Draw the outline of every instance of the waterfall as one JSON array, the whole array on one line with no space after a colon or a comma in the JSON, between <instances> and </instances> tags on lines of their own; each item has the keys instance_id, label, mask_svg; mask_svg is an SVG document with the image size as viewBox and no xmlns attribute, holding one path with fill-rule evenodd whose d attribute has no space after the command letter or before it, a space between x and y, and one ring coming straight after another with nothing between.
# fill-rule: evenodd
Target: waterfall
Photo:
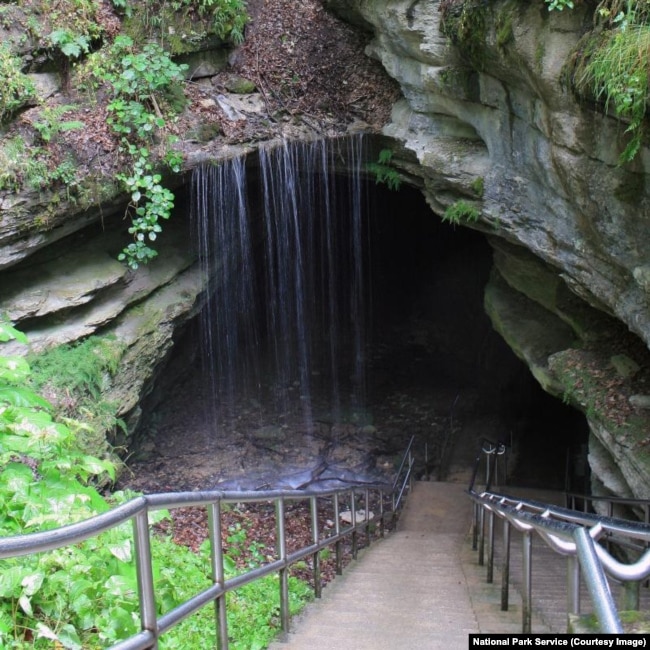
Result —
<instances>
[{"instance_id":1,"label":"waterfall","mask_svg":"<svg viewBox=\"0 0 650 650\"><path fill-rule=\"evenodd\" d=\"M207 300L202 315L203 359L212 415L218 423L221 414L236 411L239 398L272 405L278 415L300 412L307 431L324 411L332 420L365 405L365 381L366 311L369 294L364 244L367 229L363 175L364 165L364 142L361 136L340 141L284 142L279 146L260 149L257 157L237 158L196 168L192 181L192 210L198 253L206 280Z\"/></svg>"}]
</instances>

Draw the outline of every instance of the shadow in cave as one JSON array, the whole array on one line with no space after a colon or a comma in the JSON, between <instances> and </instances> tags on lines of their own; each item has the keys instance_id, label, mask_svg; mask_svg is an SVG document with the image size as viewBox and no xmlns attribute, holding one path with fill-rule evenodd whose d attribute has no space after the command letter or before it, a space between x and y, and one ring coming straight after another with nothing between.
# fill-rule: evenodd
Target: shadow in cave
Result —
<instances>
[{"instance_id":1,"label":"shadow in cave","mask_svg":"<svg viewBox=\"0 0 650 650\"><path fill-rule=\"evenodd\" d=\"M364 267L366 271L364 355L365 379L362 402L342 400L342 408L333 408L327 368L311 367L311 395L305 396L299 386L289 385L286 390L295 395L296 410L284 403L282 408L262 389L235 395L230 408L222 410L218 427L213 420L214 386L201 359L205 325L200 315L179 332L165 370L147 401L128 486L148 491L186 489L333 486L340 482L389 481L396 462L411 436L415 436L415 454L422 459L426 445L429 466L419 469L433 477L467 481L480 436L504 440L512 445L511 482L526 486L563 488L566 448L586 440L586 425L581 415L545 393L492 327L483 309L483 293L491 268L491 249L481 233L443 223L430 211L420 191L406 186L396 193L367 179L364 183ZM342 377L353 379L352 359L340 358ZM264 296L258 311L246 317L265 322ZM306 423L300 405L310 399L312 419ZM312 332L314 340L328 341L328 331ZM349 191L341 176L335 190L343 194ZM339 388L344 394L353 390L344 380ZM257 352L262 359L269 350L262 344ZM254 195L257 181L251 181L249 191ZM349 309L347 301L336 308Z\"/></svg>"}]
</instances>

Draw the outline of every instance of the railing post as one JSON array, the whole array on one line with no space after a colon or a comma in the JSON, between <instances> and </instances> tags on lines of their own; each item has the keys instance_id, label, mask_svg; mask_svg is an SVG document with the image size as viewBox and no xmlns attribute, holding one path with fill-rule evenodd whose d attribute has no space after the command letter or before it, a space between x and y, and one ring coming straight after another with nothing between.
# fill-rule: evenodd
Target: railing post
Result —
<instances>
[{"instance_id":1,"label":"railing post","mask_svg":"<svg viewBox=\"0 0 650 650\"><path fill-rule=\"evenodd\" d=\"M281 628L284 638L288 634L290 626L289 595L288 582L288 567L284 566L279 569L280 607ZM275 503L276 519L276 543L278 559L285 562L287 556L286 543L285 514L285 503L283 498L278 498Z\"/></svg>"},{"instance_id":2,"label":"railing post","mask_svg":"<svg viewBox=\"0 0 650 650\"><path fill-rule=\"evenodd\" d=\"M610 588L594 547L594 543L586 529L582 527L578 527L573 534L580 563L586 579L586 583L589 590L596 614L601 626L601 631L605 633L622 633L622 626L612 599Z\"/></svg>"},{"instance_id":3,"label":"railing post","mask_svg":"<svg viewBox=\"0 0 650 650\"><path fill-rule=\"evenodd\" d=\"M641 581L625 581L623 584L623 602L621 608L624 610L640 611L640 593Z\"/></svg>"},{"instance_id":4,"label":"railing post","mask_svg":"<svg viewBox=\"0 0 650 650\"><path fill-rule=\"evenodd\" d=\"M208 520L211 554L212 578L214 583L223 588L225 584L225 575L223 559L223 553L221 529L221 516L220 501L208 505ZM228 650L227 616L226 615L226 594L222 593L215 601L216 640L218 650Z\"/></svg>"},{"instance_id":5,"label":"railing post","mask_svg":"<svg viewBox=\"0 0 650 650\"><path fill-rule=\"evenodd\" d=\"M510 523L508 519L504 519L503 534L503 550L502 573L501 596L501 611L508 611L509 607L509 580L510 558L510 551L511 529Z\"/></svg>"},{"instance_id":6,"label":"railing post","mask_svg":"<svg viewBox=\"0 0 650 650\"><path fill-rule=\"evenodd\" d=\"M335 544L336 574L341 576L342 572L342 541L339 537L341 531L339 495L337 491L334 496L334 517L335 533L337 540Z\"/></svg>"},{"instance_id":7,"label":"railing post","mask_svg":"<svg viewBox=\"0 0 650 650\"><path fill-rule=\"evenodd\" d=\"M479 516L478 537L479 535L478 544L479 548L478 549L479 554L478 557L478 562L479 566L484 566L484 548L485 544L484 533L484 526L485 508L480 506L479 512Z\"/></svg>"},{"instance_id":8,"label":"railing post","mask_svg":"<svg viewBox=\"0 0 650 650\"><path fill-rule=\"evenodd\" d=\"M472 550L476 551L478 547L478 535L479 515L479 511L481 507L478 503L474 502L473 517L472 542Z\"/></svg>"},{"instance_id":9,"label":"railing post","mask_svg":"<svg viewBox=\"0 0 650 650\"><path fill-rule=\"evenodd\" d=\"M531 531L524 531L522 536L523 546L522 552L523 564L522 615L522 633L527 634L531 634L532 618L532 536Z\"/></svg>"},{"instance_id":10,"label":"railing post","mask_svg":"<svg viewBox=\"0 0 650 650\"><path fill-rule=\"evenodd\" d=\"M379 494L379 503L380 503L379 507L380 513L379 511L380 529L380 536L382 539L385 535L385 524L384 519L385 515L384 498L384 491L380 489Z\"/></svg>"},{"instance_id":11,"label":"railing post","mask_svg":"<svg viewBox=\"0 0 650 650\"><path fill-rule=\"evenodd\" d=\"M314 588L315 597L320 598L322 594L320 555L319 551L317 551L312 555ZM312 538L313 544L318 544L319 540L318 506L318 505L316 496L312 496L310 499Z\"/></svg>"},{"instance_id":12,"label":"railing post","mask_svg":"<svg viewBox=\"0 0 650 650\"><path fill-rule=\"evenodd\" d=\"M351 541L352 547L351 551L352 557L355 561L357 559L358 551L358 536L356 520L356 507L355 492L353 488L351 491L351 522L353 529L352 528Z\"/></svg>"},{"instance_id":13,"label":"railing post","mask_svg":"<svg viewBox=\"0 0 650 650\"><path fill-rule=\"evenodd\" d=\"M158 650L158 637L157 620L153 579L152 562L147 509L142 509L135 516L133 520L133 527L135 547L135 554L141 624L141 629L152 632L155 640L151 650Z\"/></svg>"},{"instance_id":14,"label":"railing post","mask_svg":"<svg viewBox=\"0 0 650 650\"><path fill-rule=\"evenodd\" d=\"M487 575L486 582L489 584L493 583L494 553L494 538L495 540L494 521L495 515L493 511L489 509L488 514L488 547L487 570Z\"/></svg>"},{"instance_id":15,"label":"railing post","mask_svg":"<svg viewBox=\"0 0 650 650\"><path fill-rule=\"evenodd\" d=\"M371 535L370 512L370 495L369 497L370 491L366 487L365 492L365 531L367 543L368 548L371 544Z\"/></svg>"},{"instance_id":16,"label":"railing post","mask_svg":"<svg viewBox=\"0 0 650 650\"><path fill-rule=\"evenodd\" d=\"M491 452L487 452L486 457L486 477L485 482L486 490L488 490L491 484Z\"/></svg>"},{"instance_id":17,"label":"railing post","mask_svg":"<svg viewBox=\"0 0 650 650\"><path fill-rule=\"evenodd\" d=\"M567 606L568 614L578 615L580 612L580 566L576 555L572 555L567 557Z\"/></svg>"}]
</instances>

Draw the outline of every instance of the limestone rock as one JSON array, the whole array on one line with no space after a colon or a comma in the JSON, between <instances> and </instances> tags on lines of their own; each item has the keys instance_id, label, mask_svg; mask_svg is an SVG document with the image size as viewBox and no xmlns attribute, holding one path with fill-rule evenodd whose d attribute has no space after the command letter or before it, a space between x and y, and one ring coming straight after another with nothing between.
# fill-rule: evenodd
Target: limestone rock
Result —
<instances>
[{"instance_id":1,"label":"limestone rock","mask_svg":"<svg viewBox=\"0 0 650 650\"><path fill-rule=\"evenodd\" d=\"M127 273L127 268L105 252L91 249L81 249L62 256L42 265L34 266L3 275L3 284L0 288L0 313L4 313L13 321L35 318L53 314L61 310L74 309L91 301L98 293L122 280Z\"/></svg>"},{"instance_id":2,"label":"limestone rock","mask_svg":"<svg viewBox=\"0 0 650 650\"><path fill-rule=\"evenodd\" d=\"M211 50L203 51L192 53L179 57L179 61L189 66L186 73L188 79L195 80L216 75L227 67L227 62L228 52L224 49L213 49Z\"/></svg>"},{"instance_id":3,"label":"limestone rock","mask_svg":"<svg viewBox=\"0 0 650 650\"><path fill-rule=\"evenodd\" d=\"M365 510L361 509L355 510L355 521L357 524L365 522L367 520L371 520L374 518L374 514L372 511L368 511L367 518ZM345 523L351 524L353 519L351 511L344 511L340 513L340 520Z\"/></svg>"},{"instance_id":4,"label":"limestone rock","mask_svg":"<svg viewBox=\"0 0 650 650\"><path fill-rule=\"evenodd\" d=\"M482 222L489 224L497 237L516 242L559 271L570 289L594 306L615 315L646 341L650 343L650 318L646 292L642 287L650 237L638 215L650 212L650 185L647 181L648 149L643 150L634 171L615 166L622 147L618 122L595 111L585 110L562 85L560 71L585 31L585 6L569 12L541 12L536 4L491 3L483 41L479 46L484 67L458 66L462 51L454 49L440 31L440 3L427 1L383 0L371 3L354 0L340 10L373 27L375 37L369 50L401 85L406 104L397 108L385 132L417 156L428 202L438 213L458 198L469 195L471 180L480 174L484 182ZM628 186L639 173L647 179L637 186L634 211L619 188ZM509 21L511 31L506 43L498 43L496 17ZM471 137L460 138L461 129ZM332 1L335 9L344 3Z\"/></svg>"},{"instance_id":5,"label":"limestone rock","mask_svg":"<svg viewBox=\"0 0 650 650\"><path fill-rule=\"evenodd\" d=\"M498 274L494 273L485 291L485 307L494 327L503 337L518 357L525 361L532 373L544 389L553 394L562 395L562 387L548 367L548 359L554 353L569 347L575 342L574 334L568 326L549 311L519 293L512 290Z\"/></svg>"},{"instance_id":6,"label":"limestone rock","mask_svg":"<svg viewBox=\"0 0 650 650\"><path fill-rule=\"evenodd\" d=\"M633 395L629 397L629 402L633 407L644 410L650 410L650 395Z\"/></svg>"},{"instance_id":7,"label":"limestone rock","mask_svg":"<svg viewBox=\"0 0 650 650\"><path fill-rule=\"evenodd\" d=\"M226 79L224 83L225 86L228 91L235 94L251 94L256 91L256 87L255 83L248 79L237 75L229 75Z\"/></svg>"},{"instance_id":8,"label":"limestone rock","mask_svg":"<svg viewBox=\"0 0 650 650\"><path fill-rule=\"evenodd\" d=\"M611 364L612 366L620 377L627 378L632 377L638 373L641 368L634 360L623 354L611 356Z\"/></svg>"}]
</instances>

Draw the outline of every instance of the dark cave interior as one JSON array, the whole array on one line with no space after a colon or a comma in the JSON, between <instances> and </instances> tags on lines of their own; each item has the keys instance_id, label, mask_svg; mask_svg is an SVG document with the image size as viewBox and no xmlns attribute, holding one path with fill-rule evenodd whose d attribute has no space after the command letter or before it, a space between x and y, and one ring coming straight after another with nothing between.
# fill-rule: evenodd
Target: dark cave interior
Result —
<instances>
[{"instance_id":1,"label":"dark cave interior","mask_svg":"<svg viewBox=\"0 0 650 650\"><path fill-rule=\"evenodd\" d=\"M398 419L405 431L420 432L427 408L448 410L446 415L462 425L454 453L457 463L471 463L476 451L474 441L482 435L507 442L512 449L508 483L529 487L564 489L568 452L585 448L588 432L585 416L542 390L530 372L493 329L483 309L483 291L492 268L491 250L484 235L474 230L444 223L430 210L419 190L405 185L395 192L369 178L364 181L364 262L368 271L366 360L368 380L366 411L372 415L392 403L387 394L416 395ZM207 409L201 402L206 382L196 354L200 354L200 319L195 319L179 334L173 357L168 362L168 370L148 400L148 412L159 412L158 404L173 402L180 382L201 387L183 398L183 408L195 412ZM339 180L336 191L348 192L345 182ZM250 192L252 205L256 182L252 182ZM187 209L182 200L178 209ZM262 320L262 313L253 317Z\"/></svg>"}]
</instances>

